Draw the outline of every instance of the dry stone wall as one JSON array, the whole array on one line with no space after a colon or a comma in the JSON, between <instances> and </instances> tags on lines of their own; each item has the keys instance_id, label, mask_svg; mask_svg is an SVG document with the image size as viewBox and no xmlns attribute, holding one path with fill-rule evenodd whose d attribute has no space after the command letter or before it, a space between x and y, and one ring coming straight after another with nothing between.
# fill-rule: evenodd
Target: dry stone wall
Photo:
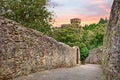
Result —
<instances>
[{"instance_id":1,"label":"dry stone wall","mask_svg":"<svg viewBox=\"0 0 120 80\"><path fill-rule=\"evenodd\" d=\"M19 76L24 75L38 71L55 68L62 67L69 67L74 66L76 65L77 53L76 55L77 49L78 48L74 48L70 47L69 46L59 42L50 37L45 36L41 33L37 31L27 28L11 20L6 19L4 18L0 18L0 80L7 80L12 79Z\"/></svg>"},{"instance_id":2,"label":"dry stone wall","mask_svg":"<svg viewBox=\"0 0 120 80\"><path fill-rule=\"evenodd\" d=\"M104 72L106 73L107 77L106 79L109 80L120 80L120 0L114 0L114 1L111 12L109 24L107 28L107 35L106 44L107 42L106 46L107 44L106 49L106 51L104 51L104 59L103 59L104 61L103 66L105 70Z\"/></svg>"},{"instance_id":3,"label":"dry stone wall","mask_svg":"<svg viewBox=\"0 0 120 80\"><path fill-rule=\"evenodd\" d=\"M103 49L101 48L96 48L98 49L91 50L89 54L89 55L85 61L86 63L95 64L102 64L102 59Z\"/></svg>"}]
</instances>

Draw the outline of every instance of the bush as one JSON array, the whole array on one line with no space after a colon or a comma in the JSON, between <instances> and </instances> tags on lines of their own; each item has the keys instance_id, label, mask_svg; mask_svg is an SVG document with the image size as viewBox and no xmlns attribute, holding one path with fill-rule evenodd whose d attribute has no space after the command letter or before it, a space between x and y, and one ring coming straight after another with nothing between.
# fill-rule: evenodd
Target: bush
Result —
<instances>
[{"instance_id":1,"label":"bush","mask_svg":"<svg viewBox=\"0 0 120 80\"><path fill-rule=\"evenodd\" d=\"M89 51L84 43L81 43L80 46L80 51L81 55L80 53L81 61L83 61L88 57L89 53Z\"/></svg>"}]
</instances>

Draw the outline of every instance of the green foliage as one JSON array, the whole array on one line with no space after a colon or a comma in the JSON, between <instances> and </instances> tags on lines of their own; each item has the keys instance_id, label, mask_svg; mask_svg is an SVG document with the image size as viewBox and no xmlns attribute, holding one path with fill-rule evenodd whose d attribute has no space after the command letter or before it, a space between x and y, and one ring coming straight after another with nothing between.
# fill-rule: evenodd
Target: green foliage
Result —
<instances>
[{"instance_id":1,"label":"green foliage","mask_svg":"<svg viewBox=\"0 0 120 80\"><path fill-rule=\"evenodd\" d=\"M86 25L86 26L82 28L81 26L77 26L71 25L65 27L59 28L53 28L52 34L51 37L52 37L59 41L67 44L71 46L79 46L81 54L81 61L84 61L89 54L89 50L96 48L97 48L103 45L103 38L105 33L106 25L107 24L89 24L91 25Z\"/></svg>"},{"instance_id":2,"label":"green foliage","mask_svg":"<svg viewBox=\"0 0 120 80\"><path fill-rule=\"evenodd\" d=\"M103 45L103 38L105 33L106 25L106 24L92 24L84 28L85 32L84 36L83 37L84 41L83 41L87 46L87 47L89 50L95 48L96 48ZM92 26L94 25L94 27Z\"/></svg>"},{"instance_id":3,"label":"green foliage","mask_svg":"<svg viewBox=\"0 0 120 80\"><path fill-rule=\"evenodd\" d=\"M0 0L0 16L4 16L5 17L16 21L26 26L30 26L29 27L39 31L41 31L45 33L48 33L50 30L50 25L49 21L50 23L52 19L51 16L52 16L51 12L48 11L46 7L46 6L49 1L47 0Z\"/></svg>"},{"instance_id":4,"label":"green foliage","mask_svg":"<svg viewBox=\"0 0 120 80\"><path fill-rule=\"evenodd\" d=\"M86 30L92 30L98 25L96 24L90 24L88 27L88 25L83 28Z\"/></svg>"},{"instance_id":5,"label":"green foliage","mask_svg":"<svg viewBox=\"0 0 120 80\"><path fill-rule=\"evenodd\" d=\"M105 18L100 18L99 24L104 24L108 22L108 19L107 18L103 19Z\"/></svg>"},{"instance_id":6,"label":"green foliage","mask_svg":"<svg viewBox=\"0 0 120 80\"><path fill-rule=\"evenodd\" d=\"M88 47L84 47L80 49L80 51L81 55L80 53L81 61L83 61L87 58L89 54L89 50L86 48Z\"/></svg>"},{"instance_id":7,"label":"green foliage","mask_svg":"<svg viewBox=\"0 0 120 80\"><path fill-rule=\"evenodd\" d=\"M53 29L53 32L51 36L52 37L61 42L63 42L71 46L74 46L76 42L80 42L80 41L82 37L83 36L79 35L80 31L80 27L79 29L77 28L75 28L71 26L67 27L61 28L57 28ZM79 36L79 37L78 38L78 36Z\"/></svg>"},{"instance_id":8,"label":"green foliage","mask_svg":"<svg viewBox=\"0 0 120 80\"><path fill-rule=\"evenodd\" d=\"M83 43L80 43L80 48L83 48L87 46Z\"/></svg>"},{"instance_id":9,"label":"green foliage","mask_svg":"<svg viewBox=\"0 0 120 80\"><path fill-rule=\"evenodd\" d=\"M87 58L85 57L88 57L89 53L89 51L84 43L80 43L79 48L80 46L80 51L81 55L80 53L81 61L83 61Z\"/></svg>"}]
</instances>

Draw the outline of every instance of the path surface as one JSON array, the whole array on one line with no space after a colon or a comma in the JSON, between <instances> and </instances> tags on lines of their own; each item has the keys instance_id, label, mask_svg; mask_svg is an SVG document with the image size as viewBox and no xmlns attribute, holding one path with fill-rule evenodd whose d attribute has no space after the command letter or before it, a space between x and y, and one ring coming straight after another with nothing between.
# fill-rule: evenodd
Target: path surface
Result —
<instances>
[{"instance_id":1,"label":"path surface","mask_svg":"<svg viewBox=\"0 0 120 80\"><path fill-rule=\"evenodd\" d=\"M83 65L71 68L66 68L56 69L48 71L48 70L46 71L34 73L24 77L20 77L20 78L14 80L102 80L102 71L100 66L99 65L87 64L85 65Z\"/></svg>"}]
</instances>

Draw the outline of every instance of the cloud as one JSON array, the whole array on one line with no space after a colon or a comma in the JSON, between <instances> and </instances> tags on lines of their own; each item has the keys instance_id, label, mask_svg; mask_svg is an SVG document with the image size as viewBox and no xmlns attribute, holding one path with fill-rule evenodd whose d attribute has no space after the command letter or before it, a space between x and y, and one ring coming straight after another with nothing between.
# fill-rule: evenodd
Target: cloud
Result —
<instances>
[{"instance_id":1,"label":"cloud","mask_svg":"<svg viewBox=\"0 0 120 80\"><path fill-rule=\"evenodd\" d=\"M64 5L62 4L60 4L56 2L50 2L47 4L51 7L60 7Z\"/></svg>"},{"instance_id":2,"label":"cloud","mask_svg":"<svg viewBox=\"0 0 120 80\"><path fill-rule=\"evenodd\" d=\"M93 1L89 0L85 0L85 1L80 4L85 4L81 6L83 7L83 9L81 14L84 14L88 16L98 16L109 15L110 9L111 9L112 1L112 0L111 1L110 3L110 0L109 1L107 0L91 0ZM87 1L88 3L86 6ZM81 1L82 1L83 0L81 0Z\"/></svg>"},{"instance_id":3,"label":"cloud","mask_svg":"<svg viewBox=\"0 0 120 80\"><path fill-rule=\"evenodd\" d=\"M109 17L111 7L113 0L50 0L52 1L56 3L58 3L56 4L60 6L57 6L53 9L56 14L57 17L55 17L56 21L54 25L57 25L70 23L70 21L68 21L72 18L76 18L74 17L81 18L82 20L82 24L85 24L89 23L87 24L98 22L101 17L106 18L104 17Z\"/></svg>"},{"instance_id":4,"label":"cloud","mask_svg":"<svg viewBox=\"0 0 120 80\"><path fill-rule=\"evenodd\" d=\"M55 22L54 26L60 26L62 24L70 24L70 19L75 18L81 18L82 20L82 24L81 22L82 25L94 23L98 23L98 22L100 18L101 17L105 18L107 16L101 16L93 17L91 16L89 17L85 15L77 15L65 14L67 15L60 16L56 18L56 22Z\"/></svg>"}]
</instances>

